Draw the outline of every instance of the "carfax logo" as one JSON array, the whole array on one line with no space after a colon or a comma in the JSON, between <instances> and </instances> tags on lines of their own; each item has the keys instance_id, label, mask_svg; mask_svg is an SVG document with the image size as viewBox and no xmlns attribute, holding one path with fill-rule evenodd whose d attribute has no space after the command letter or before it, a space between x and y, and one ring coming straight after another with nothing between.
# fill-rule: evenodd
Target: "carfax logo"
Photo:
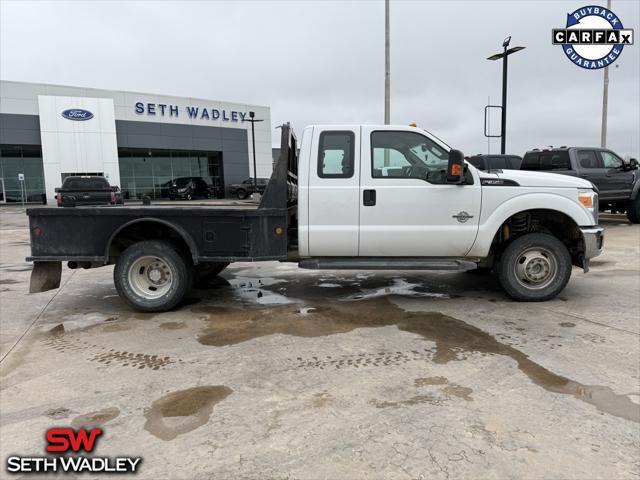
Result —
<instances>
[{"instance_id":1,"label":"carfax logo","mask_svg":"<svg viewBox=\"0 0 640 480\"><path fill-rule=\"evenodd\" d=\"M99 457L82 455L81 450L91 454L96 447L98 438L103 434L103 430L99 428L89 430L82 428L76 430L68 428L51 428L46 433L46 452L50 454L59 454L46 456L9 456L7 460L7 473L135 473L142 459L141 457Z\"/></svg>"},{"instance_id":2,"label":"carfax logo","mask_svg":"<svg viewBox=\"0 0 640 480\"><path fill-rule=\"evenodd\" d=\"M621 53L624 46L633 44L633 29L624 29L622 23L617 15L607 8L592 5L580 8L567 15L566 27L562 29L553 29L553 45L561 45L566 55L574 64L589 70L604 68L617 60Z\"/></svg>"}]
</instances>

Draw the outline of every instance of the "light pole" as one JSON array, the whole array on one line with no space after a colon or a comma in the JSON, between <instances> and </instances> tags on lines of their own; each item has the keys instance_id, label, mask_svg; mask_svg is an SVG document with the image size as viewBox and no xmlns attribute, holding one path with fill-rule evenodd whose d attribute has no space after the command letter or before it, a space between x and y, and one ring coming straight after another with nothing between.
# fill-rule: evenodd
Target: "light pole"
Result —
<instances>
[{"instance_id":1,"label":"light pole","mask_svg":"<svg viewBox=\"0 0 640 480\"><path fill-rule=\"evenodd\" d=\"M506 123L507 101L507 79L508 59L508 55L510 55L526 48L521 46L508 48L511 40L511 35L503 41L503 52L495 54L487 58L487 60L497 60L501 58L503 59L502 86L502 96L501 143L501 154L505 154L506 146Z\"/></svg>"},{"instance_id":2,"label":"light pole","mask_svg":"<svg viewBox=\"0 0 640 480\"><path fill-rule=\"evenodd\" d=\"M608 65L604 68L603 91L603 103L602 114L601 137L601 148L606 148L607 130L607 122L608 100L608 96L609 76ZM607 0L607 9L610 13L611 7L611 0Z\"/></svg>"},{"instance_id":3,"label":"light pole","mask_svg":"<svg viewBox=\"0 0 640 480\"><path fill-rule=\"evenodd\" d=\"M262 119L255 119L255 112L251 111L249 113L250 120L244 120L251 122L252 140L253 162L254 175L253 176L254 181L253 188L253 193L254 195L258 193L257 184L257 171L256 160L255 137L255 131L254 124L257 122L262 122Z\"/></svg>"},{"instance_id":4,"label":"light pole","mask_svg":"<svg viewBox=\"0 0 640 480\"><path fill-rule=\"evenodd\" d=\"M384 124L386 125L390 124L390 49L389 14L389 0L385 0L385 81L384 104Z\"/></svg>"}]
</instances>

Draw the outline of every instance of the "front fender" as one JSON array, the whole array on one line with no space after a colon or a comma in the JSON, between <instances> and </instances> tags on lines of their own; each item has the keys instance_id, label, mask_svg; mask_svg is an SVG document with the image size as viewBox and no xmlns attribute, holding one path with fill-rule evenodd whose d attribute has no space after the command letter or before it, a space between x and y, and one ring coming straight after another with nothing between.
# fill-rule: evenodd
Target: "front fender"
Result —
<instances>
[{"instance_id":1,"label":"front fender","mask_svg":"<svg viewBox=\"0 0 640 480\"><path fill-rule=\"evenodd\" d=\"M593 219L588 211L576 202L562 195L554 193L524 193L518 196L513 197L503 202L491 212L485 212L485 207L488 203L483 197L483 210L481 214L481 220L475 242L467 256L484 257L488 256L492 242L498 230L505 221L515 214L531 210L548 210L560 212L568 216L579 226L592 226Z\"/></svg>"}]
</instances>

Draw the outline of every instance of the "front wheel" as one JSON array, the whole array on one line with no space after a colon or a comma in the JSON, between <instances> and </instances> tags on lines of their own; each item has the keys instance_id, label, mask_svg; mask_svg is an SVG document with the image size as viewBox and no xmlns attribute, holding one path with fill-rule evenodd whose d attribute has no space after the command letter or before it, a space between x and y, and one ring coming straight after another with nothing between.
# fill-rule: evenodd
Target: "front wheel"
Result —
<instances>
[{"instance_id":1,"label":"front wheel","mask_svg":"<svg viewBox=\"0 0 640 480\"><path fill-rule=\"evenodd\" d=\"M552 299L564 289L570 279L572 268L571 257L565 245L558 239L548 234L540 233L531 233L518 238L506 248L497 265L498 281L507 294L516 300L523 301L544 301Z\"/></svg>"},{"instance_id":2,"label":"front wheel","mask_svg":"<svg viewBox=\"0 0 640 480\"><path fill-rule=\"evenodd\" d=\"M635 199L630 201L629 207L627 209L627 217L629 221L633 224L640 224L640 193Z\"/></svg>"},{"instance_id":3,"label":"front wheel","mask_svg":"<svg viewBox=\"0 0 640 480\"><path fill-rule=\"evenodd\" d=\"M248 193L244 190L243 189L239 189L236 193L237 197L239 200L243 200L247 198L248 197Z\"/></svg>"},{"instance_id":4,"label":"front wheel","mask_svg":"<svg viewBox=\"0 0 640 480\"><path fill-rule=\"evenodd\" d=\"M155 240L137 242L130 246L119 256L114 271L114 282L119 295L134 309L146 312L157 312L169 310L177 305L190 290L193 280L193 269L187 264L187 260L168 242Z\"/></svg>"}]
</instances>

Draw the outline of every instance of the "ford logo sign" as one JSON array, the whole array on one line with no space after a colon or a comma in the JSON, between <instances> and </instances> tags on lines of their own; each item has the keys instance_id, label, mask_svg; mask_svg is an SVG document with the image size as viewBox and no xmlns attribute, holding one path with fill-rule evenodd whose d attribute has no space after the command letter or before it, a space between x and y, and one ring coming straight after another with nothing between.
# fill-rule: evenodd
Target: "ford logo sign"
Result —
<instances>
[{"instance_id":1,"label":"ford logo sign","mask_svg":"<svg viewBox=\"0 0 640 480\"><path fill-rule=\"evenodd\" d=\"M84 121L93 118L93 113L87 110L81 109L68 109L63 111L61 115L65 118L70 120L79 121Z\"/></svg>"}]
</instances>

